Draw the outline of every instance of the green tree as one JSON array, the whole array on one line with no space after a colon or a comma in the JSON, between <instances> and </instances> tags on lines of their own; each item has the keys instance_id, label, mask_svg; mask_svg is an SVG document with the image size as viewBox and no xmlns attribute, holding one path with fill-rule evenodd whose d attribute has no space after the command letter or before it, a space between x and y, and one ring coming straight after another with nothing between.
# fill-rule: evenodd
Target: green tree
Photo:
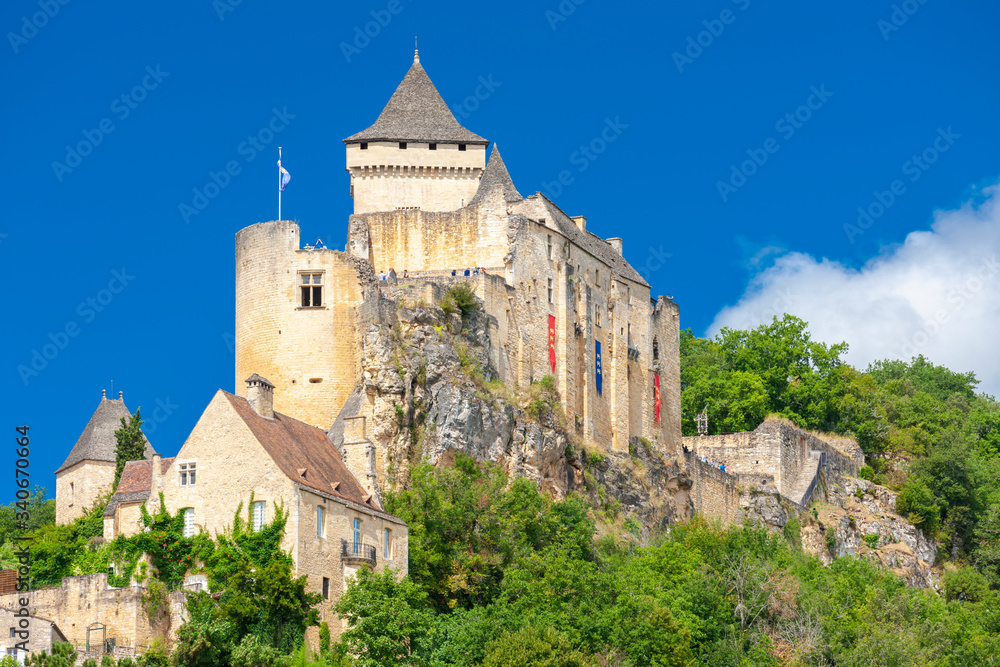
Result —
<instances>
[{"instance_id":1,"label":"green tree","mask_svg":"<svg viewBox=\"0 0 1000 667\"><path fill-rule=\"evenodd\" d=\"M541 630L536 628L528 627L513 633L509 633L487 645L483 667L597 667L597 661L573 648L568 639L551 628Z\"/></svg>"},{"instance_id":2,"label":"green tree","mask_svg":"<svg viewBox=\"0 0 1000 667\"><path fill-rule=\"evenodd\" d=\"M13 501L7 505L0 507L0 544L12 540L15 535L32 532L44 526L51 525L55 523L55 499L46 498L46 488L36 485L31 496L25 501ZM18 502L27 504L18 508ZM24 516L23 512L27 512L27 520ZM21 514L20 519L17 514Z\"/></svg>"},{"instance_id":3,"label":"green tree","mask_svg":"<svg viewBox=\"0 0 1000 667\"><path fill-rule=\"evenodd\" d=\"M335 606L337 613L347 621L347 628L340 637L350 653L354 655L357 667L370 667L421 666L425 664L420 648L430 622L430 612L427 606L427 594L407 577L397 582L396 573L389 568L378 574L363 566L348 584L347 589Z\"/></svg>"},{"instance_id":4,"label":"green tree","mask_svg":"<svg viewBox=\"0 0 1000 667\"><path fill-rule=\"evenodd\" d=\"M140 416L140 409L137 408L136 412L127 422L124 416L120 418L121 428L115 431L116 445L115 455L116 463L113 489L117 489L122 472L127 462L143 459L145 454L146 439L141 429L143 422Z\"/></svg>"}]
</instances>

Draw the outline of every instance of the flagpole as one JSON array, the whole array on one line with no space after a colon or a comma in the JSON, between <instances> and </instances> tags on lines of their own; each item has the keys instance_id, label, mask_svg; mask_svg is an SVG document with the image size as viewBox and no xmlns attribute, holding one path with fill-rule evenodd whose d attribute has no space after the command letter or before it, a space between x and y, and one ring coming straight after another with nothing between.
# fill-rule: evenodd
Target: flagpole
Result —
<instances>
[{"instance_id":1,"label":"flagpole","mask_svg":"<svg viewBox=\"0 0 1000 667\"><path fill-rule=\"evenodd\" d=\"M281 148L279 145L279 157L278 164L279 168L278 175L278 220L281 221L281 183L282 179L281 170Z\"/></svg>"}]
</instances>

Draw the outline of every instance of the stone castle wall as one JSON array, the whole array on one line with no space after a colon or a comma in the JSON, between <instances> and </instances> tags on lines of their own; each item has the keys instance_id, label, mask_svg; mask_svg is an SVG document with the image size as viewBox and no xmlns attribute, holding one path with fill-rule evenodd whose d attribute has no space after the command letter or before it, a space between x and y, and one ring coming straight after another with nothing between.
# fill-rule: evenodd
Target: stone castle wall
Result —
<instances>
[{"instance_id":1,"label":"stone castle wall","mask_svg":"<svg viewBox=\"0 0 1000 667\"><path fill-rule=\"evenodd\" d=\"M354 250L357 256L367 259L378 273L393 268L399 277L406 271L413 273L431 270L443 271L471 269L477 266L502 267L507 249L507 220L498 216L480 217L477 207L468 207L451 212L430 212L422 210L408 210L376 212L350 216L349 248L360 248L360 244L367 244L368 252Z\"/></svg>"},{"instance_id":2,"label":"stone castle wall","mask_svg":"<svg viewBox=\"0 0 1000 667\"><path fill-rule=\"evenodd\" d=\"M687 471L692 481L690 496L694 508L697 513L713 519L718 519L724 526L741 522L739 482L735 476L703 462L692 452L685 452L684 457Z\"/></svg>"},{"instance_id":3,"label":"stone castle wall","mask_svg":"<svg viewBox=\"0 0 1000 667\"><path fill-rule=\"evenodd\" d=\"M86 649L88 625L98 622L107 626L106 638L114 638L119 646L147 647L156 636L165 636L168 641L175 640L177 630L183 622L183 610L184 594L180 592L171 593L169 622L153 628L142 606L143 587L112 588L108 585L106 573L63 578L62 587L0 595L0 609L18 609L20 597L27 597L30 613L55 622L68 640L79 649ZM38 641L44 642L49 632L48 628L38 627ZM100 632L91 635L91 641L100 641Z\"/></svg>"},{"instance_id":4,"label":"stone castle wall","mask_svg":"<svg viewBox=\"0 0 1000 667\"><path fill-rule=\"evenodd\" d=\"M321 428L329 428L360 376L360 353L362 337L369 324L379 319L379 296L374 274L369 266L344 253L331 250L300 250L298 225L288 221L275 221L251 226L239 231L236 240L236 353L235 394L246 395L245 379L256 372L267 378L276 386L274 409ZM302 308L301 293L302 273L320 273L322 277L322 308Z\"/></svg>"},{"instance_id":5,"label":"stone castle wall","mask_svg":"<svg viewBox=\"0 0 1000 667\"><path fill-rule=\"evenodd\" d=\"M737 476L741 485L774 489L794 502L799 503L802 497L794 497L807 489L797 486L808 472L816 473L817 459L809 455L813 451L826 453L824 470L828 480L842 484L845 477L856 477L858 469L864 464L864 457L857 445L849 439L839 439L836 445L781 420L764 421L755 431L708 436L691 436L682 438L684 444L699 462L702 455L726 466L726 471Z\"/></svg>"},{"instance_id":6,"label":"stone castle wall","mask_svg":"<svg viewBox=\"0 0 1000 667\"><path fill-rule=\"evenodd\" d=\"M84 460L56 475L56 523L60 525L71 522L82 516L85 510L90 508L100 499L111 491L114 480L115 462Z\"/></svg>"}]
</instances>

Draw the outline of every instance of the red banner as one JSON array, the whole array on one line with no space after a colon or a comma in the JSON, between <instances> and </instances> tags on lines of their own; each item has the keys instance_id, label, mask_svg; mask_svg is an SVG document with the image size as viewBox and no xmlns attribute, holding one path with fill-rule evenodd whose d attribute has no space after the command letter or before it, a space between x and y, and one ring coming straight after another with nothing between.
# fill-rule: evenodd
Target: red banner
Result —
<instances>
[{"instance_id":1,"label":"red banner","mask_svg":"<svg viewBox=\"0 0 1000 667\"><path fill-rule=\"evenodd\" d=\"M549 355L550 366L552 371L555 372L556 362L555 344L556 328L556 321L554 315L548 315L548 333Z\"/></svg>"},{"instance_id":2,"label":"red banner","mask_svg":"<svg viewBox=\"0 0 1000 667\"><path fill-rule=\"evenodd\" d=\"M661 423L661 419L660 415L661 409L660 382L659 374L654 374L654 395L655 417L657 426Z\"/></svg>"}]
</instances>

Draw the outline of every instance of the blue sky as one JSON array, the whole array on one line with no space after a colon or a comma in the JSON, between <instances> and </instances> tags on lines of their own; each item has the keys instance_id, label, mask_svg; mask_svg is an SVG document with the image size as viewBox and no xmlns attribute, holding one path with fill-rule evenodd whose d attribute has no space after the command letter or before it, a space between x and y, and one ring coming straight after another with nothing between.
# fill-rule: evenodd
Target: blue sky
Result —
<instances>
[{"instance_id":1,"label":"blue sky","mask_svg":"<svg viewBox=\"0 0 1000 667\"><path fill-rule=\"evenodd\" d=\"M226 0L173 3L101 3L13 0L1 8L4 107L0 263L4 283L3 428L31 425L34 478L54 491L54 472L85 425L103 390L124 391L128 407L143 406L150 440L163 454L175 454L216 389L233 390L234 233L242 227L276 217L275 161L279 144L292 177L282 215L301 222L304 237L343 247L351 204L341 139L372 124L412 61L414 35L419 35L421 62L464 126L498 143L521 194L541 191L600 236L623 236L625 255L655 288L680 302L682 326L700 333L767 320L772 312L807 314L820 338L848 339L856 363L918 350L959 370L976 370L995 394L1000 384L990 331L996 331L998 294L990 258L1000 244L995 185L1000 178L1000 47L995 37L1000 5L984 1L789 3L719 0L703 3L509 2L502 5L406 0L345 3L272 3ZM61 348L35 376L18 371L49 343ZM221 186L196 215L182 215L213 177ZM880 214L858 227L858 207ZM616 126L614 142L598 140L607 124ZM239 173L219 176L234 161Z\"/></svg>"}]
</instances>

